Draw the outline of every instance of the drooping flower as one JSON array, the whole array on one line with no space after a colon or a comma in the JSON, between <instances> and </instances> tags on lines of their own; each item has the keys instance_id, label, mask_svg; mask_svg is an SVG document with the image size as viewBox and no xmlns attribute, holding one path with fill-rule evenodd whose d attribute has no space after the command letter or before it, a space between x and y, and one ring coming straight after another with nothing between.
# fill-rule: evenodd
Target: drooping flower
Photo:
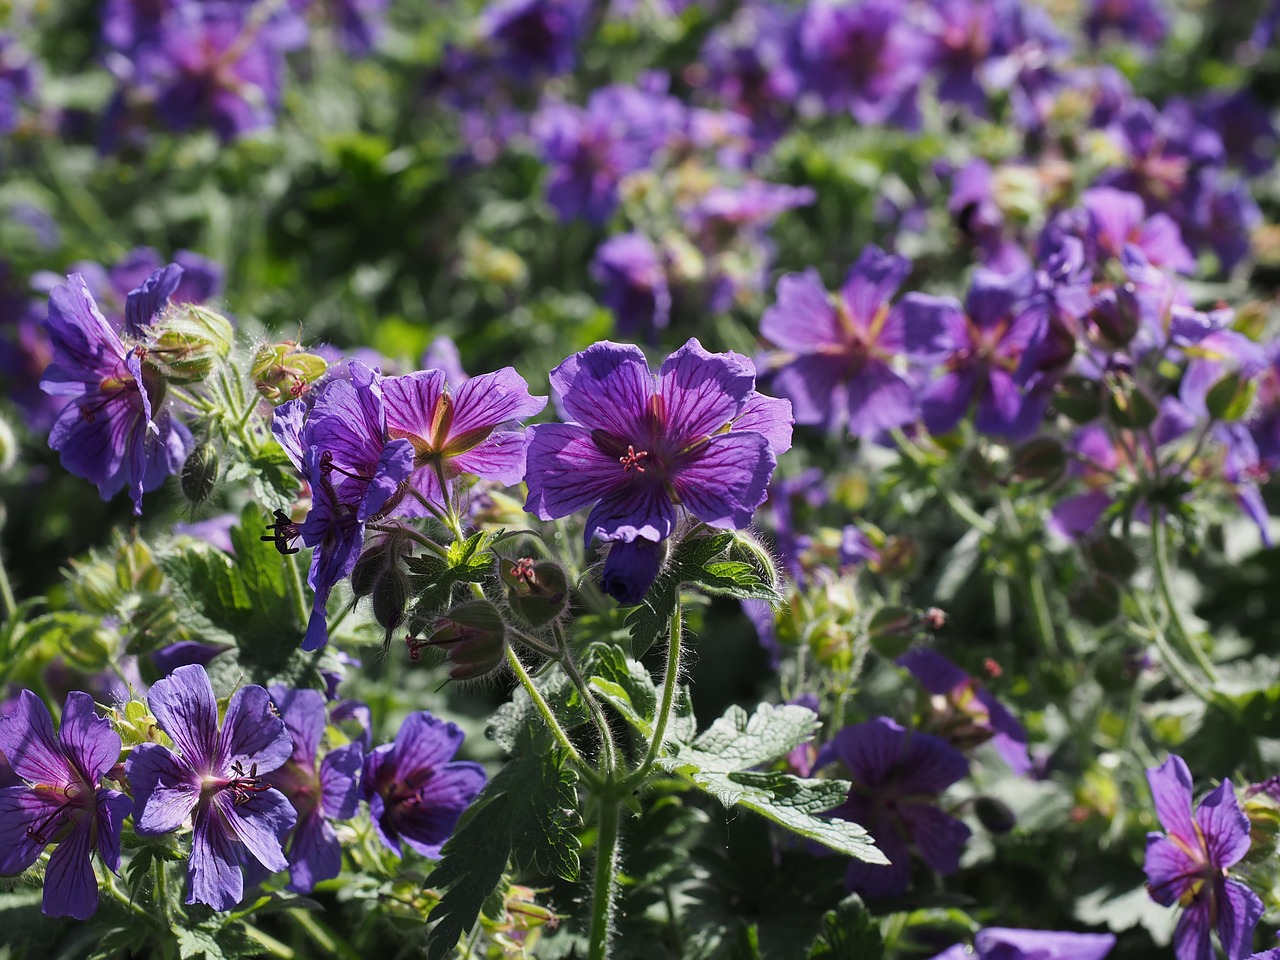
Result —
<instances>
[{"instance_id":1,"label":"drooping flower","mask_svg":"<svg viewBox=\"0 0 1280 960\"><path fill-rule=\"evenodd\" d=\"M416 491L438 510L447 512L453 479L465 473L506 485L519 484L525 472L526 436L515 422L539 413L546 406L546 397L531 396L526 381L510 366L492 373L472 377L453 387L443 370L425 370L382 381L388 437L412 444L413 470L410 481ZM427 508L410 497L401 503L400 513L411 516L425 516Z\"/></svg>"},{"instance_id":2,"label":"drooping flower","mask_svg":"<svg viewBox=\"0 0 1280 960\"><path fill-rule=\"evenodd\" d=\"M426 710L411 714L402 725L393 743L378 746L365 757L360 792L369 805L374 827L383 843L398 855L402 855L401 841L426 857L436 858L463 812L484 787L486 776L478 763L453 760L465 736L455 724L440 720Z\"/></svg>"},{"instance_id":3,"label":"drooping flower","mask_svg":"<svg viewBox=\"0 0 1280 960\"><path fill-rule=\"evenodd\" d=\"M190 432L164 405L165 382L144 365L145 347L126 346L100 313L80 274L74 274L51 292L46 327L51 339L54 356L40 384L46 393L70 399L51 429L49 447L59 452L64 468L96 484L104 501L127 486L134 502L134 512L140 515L143 492L159 487L167 476L180 468L193 444Z\"/></svg>"},{"instance_id":4,"label":"drooping flower","mask_svg":"<svg viewBox=\"0 0 1280 960\"><path fill-rule=\"evenodd\" d=\"M932 696L933 715L927 729L946 738L960 748L975 746L990 739L1001 756L1017 774L1027 773L1031 766L1028 754L1026 729L983 685L944 656L928 648L916 648L898 657L897 663L908 670Z\"/></svg>"},{"instance_id":5,"label":"drooping flower","mask_svg":"<svg viewBox=\"0 0 1280 960\"><path fill-rule=\"evenodd\" d=\"M606 561L605 584L624 603L637 603L657 573L661 557L658 545L674 531L678 505L711 527L744 528L765 498L778 453L790 447L790 405L754 392L754 367L748 359L734 353L710 354L693 338L664 361L655 379L640 348L605 341L567 359L552 371L550 380L569 423L531 426L526 482L530 491L524 508L545 521L562 517L592 505L584 537L616 544Z\"/></svg>"},{"instance_id":6,"label":"drooping flower","mask_svg":"<svg viewBox=\"0 0 1280 960\"><path fill-rule=\"evenodd\" d=\"M171 833L192 817L194 832L188 868L189 888L186 903L203 902L218 910L232 909L244 896L243 866L252 859L274 873L289 868L281 845L298 818L288 800L262 777L289 760L292 750L288 729L272 707L267 691L257 684L240 687L232 696L220 729L214 691L203 667L187 664L153 685L148 695L148 706L177 751L152 742L135 746L125 766L134 794L134 820L137 833L144 836Z\"/></svg>"},{"instance_id":7,"label":"drooping flower","mask_svg":"<svg viewBox=\"0 0 1280 960\"><path fill-rule=\"evenodd\" d=\"M358 781L365 753L360 742L349 743L325 753L322 759L318 759L326 724L326 701L320 691L274 686L270 692L292 740L293 750L290 759L262 779L288 797L297 815L297 824L284 849L291 872L290 889L305 893L313 889L316 883L336 877L341 869L341 845L329 821L349 819L355 815L358 803Z\"/></svg>"},{"instance_id":8,"label":"drooping flower","mask_svg":"<svg viewBox=\"0 0 1280 960\"><path fill-rule=\"evenodd\" d=\"M1113 934L1097 934L987 927L975 934L972 951L964 944L958 944L935 956L932 960L964 960L969 957L978 960L1103 960L1115 945L1116 939Z\"/></svg>"},{"instance_id":9,"label":"drooping flower","mask_svg":"<svg viewBox=\"0 0 1280 960\"><path fill-rule=\"evenodd\" d=\"M57 842L45 875L42 913L87 920L98 908L97 883L90 860L94 849L109 870L119 869L121 828L133 805L124 793L100 787L99 781L118 761L122 742L107 719L97 717L92 696L79 691L68 695L56 738L48 707L30 690L23 690L10 711L0 717L0 752L22 784L0 788L0 874L16 874L31 866L50 842Z\"/></svg>"},{"instance_id":10,"label":"drooping flower","mask_svg":"<svg viewBox=\"0 0 1280 960\"><path fill-rule=\"evenodd\" d=\"M909 261L869 245L851 269L835 305L831 302L814 269L779 280L777 303L762 315L761 335L786 352L771 383L791 400L796 422L837 427L845 420L852 435L873 438L884 430L911 422L918 415L913 388L892 364L906 349L904 315L888 302L912 268Z\"/></svg>"},{"instance_id":11,"label":"drooping flower","mask_svg":"<svg viewBox=\"0 0 1280 960\"><path fill-rule=\"evenodd\" d=\"M848 770L853 784L847 801L827 814L866 826L877 846L891 861L886 867L853 860L847 872L849 890L871 897L893 897L906 891L910 877L911 847L933 869L944 875L956 872L962 849L970 834L968 827L936 806L937 795L969 773L969 762L940 736L908 731L889 718L881 717L841 729L819 755L819 765L838 758Z\"/></svg>"},{"instance_id":12,"label":"drooping flower","mask_svg":"<svg viewBox=\"0 0 1280 960\"><path fill-rule=\"evenodd\" d=\"M1153 900L1164 906L1180 905L1185 907L1174 934L1174 949L1178 960L1211 960L1210 930L1215 928L1228 960L1240 960L1250 953L1254 929L1263 911L1263 901L1245 884L1227 875L1228 869L1240 861L1250 849L1250 822L1238 804L1232 784L1226 780L1205 797L1193 812L1192 778L1185 762L1174 754L1162 766L1146 771L1157 815L1166 833L1148 833L1144 869L1148 879L1148 891Z\"/></svg>"},{"instance_id":13,"label":"drooping flower","mask_svg":"<svg viewBox=\"0 0 1280 960\"><path fill-rule=\"evenodd\" d=\"M314 602L302 649L315 650L327 643L326 603L333 586L350 574L358 558L367 521L392 511L404 495L403 484L413 470L414 448L407 439L388 439L383 387L386 382L376 372L358 361L349 361L350 380L334 380L326 386L308 413L305 400L293 400L275 409L272 428L286 453L312 486L312 507L301 525L279 518L273 538L282 552L292 552L292 542L300 537L304 544L315 548L308 581L314 592Z\"/></svg>"}]
</instances>

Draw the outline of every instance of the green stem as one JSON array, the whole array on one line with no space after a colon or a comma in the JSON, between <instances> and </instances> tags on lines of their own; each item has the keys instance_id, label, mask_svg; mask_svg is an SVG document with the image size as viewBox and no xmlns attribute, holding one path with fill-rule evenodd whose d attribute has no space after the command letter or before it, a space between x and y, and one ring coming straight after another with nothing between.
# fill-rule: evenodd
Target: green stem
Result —
<instances>
[{"instance_id":1,"label":"green stem","mask_svg":"<svg viewBox=\"0 0 1280 960\"><path fill-rule=\"evenodd\" d=\"M246 935L265 949L270 955L281 958L281 960L294 960L296 953L292 948L259 929L247 923L242 923L243 929Z\"/></svg>"},{"instance_id":2,"label":"green stem","mask_svg":"<svg viewBox=\"0 0 1280 960\"><path fill-rule=\"evenodd\" d=\"M1058 638L1053 623L1038 566L1027 552L1028 545L1023 538L1023 531L1012 503L1003 497L1000 501L1001 515L1012 538L1022 544L1022 553L1015 559L1022 585L1032 609L1032 620L1043 651L1046 656L1055 657L1061 654Z\"/></svg>"},{"instance_id":3,"label":"green stem","mask_svg":"<svg viewBox=\"0 0 1280 960\"><path fill-rule=\"evenodd\" d=\"M286 565L289 571L288 584L289 591L295 603L295 612L299 619L300 628L305 629L310 619L310 612L307 606L301 573L296 554L292 553L286 556Z\"/></svg>"},{"instance_id":4,"label":"green stem","mask_svg":"<svg viewBox=\"0 0 1280 960\"><path fill-rule=\"evenodd\" d=\"M101 872L104 881L103 885L111 896L123 907L152 925L157 927L164 928L159 918L149 913L118 888L115 881L115 875L110 869L103 866Z\"/></svg>"},{"instance_id":5,"label":"green stem","mask_svg":"<svg viewBox=\"0 0 1280 960\"><path fill-rule=\"evenodd\" d=\"M600 797L599 820L597 838L596 862L592 903L592 913L588 954L589 960L607 960L609 953L609 943L612 932L614 904L614 881L618 866L619 813L620 802L615 796Z\"/></svg>"},{"instance_id":6,"label":"green stem","mask_svg":"<svg viewBox=\"0 0 1280 960\"><path fill-rule=\"evenodd\" d=\"M4 553L0 552L0 604L3 608L4 623L10 623L16 618L17 606L3 558Z\"/></svg>"},{"instance_id":7,"label":"green stem","mask_svg":"<svg viewBox=\"0 0 1280 960\"><path fill-rule=\"evenodd\" d=\"M590 782L598 782L599 778L595 771L587 765L541 694L537 689L524 666L515 652L508 646L506 651L507 661L555 738L566 752L570 759Z\"/></svg>"},{"instance_id":8,"label":"green stem","mask_svg":"<svg viewBox=\"0 0 1280 960\"><path fill-rule=\"evenodd\" d=\"M682 609L678 595L671 620L670 635L662 695L649 748L642 765L625 780L625 786L635 786L641 784L653 766L663 747L666 731L676 694L681 654L682 634Z\"/></svg>"},{"instance_id":9,"label":"green stem","mask_svg":"<svg viewBox=\"0 0 1280 960\"><path fill-rule=\"evenodd\" d=\"M1158 650L1167 667L1193 695L1207 704L1213 705L1219 702L1212 692L1202 685L1169 642L1146 603L1136 591L1132 596L1143 615Z\"/></svg>"},{"instance_id":10,"label":"green stem","mask_svg":"<svg viewBox=\"0 0 1280 960\"><path fill-rule=\"evenodd\" d=\"M290 917L319 947L330 955L338 957L342 960L362 960L362 955L344 939L336 934L308 911L299 909L287 911Z\"/></svg>"},{"instance_id":11,"label":"green stem","mask_svg":"<svg viewBox=\"0 0 1280 960\"><path fill-rule=\"evenodd\" d=\"M611 780L617 769L616 747L608 720L573 659L564 630L558 622L553 627L557 642L560 664L584 701L600 734L602 749L602 775L606 781Z\"/></svg>"},{"instance_id":12,"label":"green stem","mask_svg":"<svg viewBox=\"0 0 1280 960\"><path fill-rule=\"evenodd\" d=\"M41 137L40 142L41 159L53 182L56 194L61 197L96 239L100 255L106 260L114 260L125 251L119 240L120 233L105 212L79 178L68 176L62 165L62 152L53 149L48 141Z\"/></svg>"},{"instance_id":13,"label":"green stem","mask_svg":"<svg viewBox=\"0 0 1280 960\"><path fill-rule=\"evenodd\" d=\"M1217 682L1218 676L1216 669L1202 648L1192 637L1186 627L1173 594L1166 553L1165 525L1162 518L1152 516L1151 523L1153 562L1159 591L1167 612L1174 636L1200 667L1211 682Z\"/></svg>"}]
</instances>

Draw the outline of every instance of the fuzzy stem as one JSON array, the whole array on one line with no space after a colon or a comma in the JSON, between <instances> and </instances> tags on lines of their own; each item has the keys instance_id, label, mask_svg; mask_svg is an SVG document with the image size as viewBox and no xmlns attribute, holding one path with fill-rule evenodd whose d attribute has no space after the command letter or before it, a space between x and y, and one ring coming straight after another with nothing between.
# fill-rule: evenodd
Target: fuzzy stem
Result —
<instances>
[{"instance_id":1,"label":"fuzzy stem","mask_svg":"<svg viewBox=\"0 0 1280 960\"><path fill-rule=\"evenodd\" d=\"M561 725L550 707L537 689L524 666L513 649L508 645L506 652L507 662L528 694L542 718L555 738L566 752L569 758L588 780L594 783L599 782L599 777L592 768L587 765Z\"/></svg>"},{"instance_id":2,"label":"fuzzy stem","mask_svg":"<svg viewBox=\"0 0 1280 960\"><path fill-rule=\"evenodd\" d=\"M264 948L267 953L282 960L294 960L296 953L292 948L259 929L247 923L243 923L243 929L246 935Z\"/></svg>"},{"instance_id":3,"label":"fuzzy stem","mask_svg":"<svg viewBox=\"0 0 1280 960\"><path fill-rule=\"evenodd\" d=\"M613 923L615 878L618 866L619 814L620 801L615 796L600 797L596 858L588 960L607 960Z\"/></svg>"},{"instance_id":4,"label":"fuzzy stem","mask_svg":"<svg viewBox=\"0 0 1280 960\"><path fill-rule=\"evenodd\" d=\"M1219 680L1216 668L1201 647L1192 637L1185 625L1172 591L1170 573L1166 556L1165 526L1161 517L1153 516L1150 521L1154 570L1161 598L1166 608L1173 634L1180 644L1193 658L1211 682Z\"/></svg>"},{"instance_id":5,"label":"fuzzy stem","mask_svg":"<svg viewBox=\"0 0 1280 960\"><path fill-rule=\"evenodd\" d=\"M15 619L17 612L17 606L3 558L4 553L0 552L0 604L3 608L3 622L10 623Z\"/></svg>"},{"instance_id":6,"label":"fuzzy stem","mask_svg":"<svg viewBox=\"0 0 1280 960\"><path fill-rule=\"evenodd\" d=\"M611 779L617 769L617 760L616 749L611 729L602 709L573 660L567 638L561 625L557 622L553 625L559 652L558 657L560 664L584 701L600 734L602 749L602 772L605 780Z\"/></svg>"},{"instance_id":7,"label":"fuzzy stem","mask_svg":"<svg viewBox=\"0 0 1280 960\"><path fill-rule=\"evenodd\" d=\"M295 612L299 619L300 627L305 630L310 618L310 612L307 607L302 577L296 554L291 553L286 556L286 564L288 571L288 588L295 605Z\"/></svg>"},{"instance_id":8,"label":"fuzzy stem","mask_svg":"<svg viewBox=\"0 0 1280 960\"><path fill-rule=\"evenodd\" d=\"M670 635L662 695L649 749L641 766L624 781L629 786L641 784L653 766L663 747L667 727L677 691L682 639L682 608L677 595L670 627Z\"/></svg>"}]
</instances>

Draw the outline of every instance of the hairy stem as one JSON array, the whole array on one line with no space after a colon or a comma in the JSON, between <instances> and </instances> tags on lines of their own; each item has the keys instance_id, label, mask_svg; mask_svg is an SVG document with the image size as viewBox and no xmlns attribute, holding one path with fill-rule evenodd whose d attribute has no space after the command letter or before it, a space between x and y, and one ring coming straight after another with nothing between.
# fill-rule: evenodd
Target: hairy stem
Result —
<instances>
[{"instance_id":1,"label":"hairy stem","mask_svg":"<svg viewBox=\"0 0 1280 960\"><path fill-rule=\"evenodd\" d=\"M1170 571L1166 555L1165 525L1162 519L1152 516L1151 525L1153 563L1159 592L1166 610L1174 638L1189 653L1212 683L1218 680L1217 670L1204 651L1187 630L1172 590Z\"/></svg>"},{"instance_id":2,"label":"hairy stem","mask_svg":"<svg viewBox=\"0 0 1280 960\"><path fill-rule=\"evenodd\" d=\"M615 878L618 866L619 811L620 803L616 796L600 797L595 873L592 902L592 912L588 954L589 960L607 960L613 924Z\"/></svg>"},{"instance_id":3,"label":"hairy stem","mask_svg":"<svg viewBox=\"0 0 1280 960\"><path fill-rule=\"evenodd\" d=\"M670 637L661 699L650 745L643 763L625 781L628 786L640 785L653 766L663 747L667 728L677 692L683 629L681 604L677 595L670 627Z\"/></svg>"},{"instance_id":4,"label":"hairy stem","mask_svg":"<svg viewBox=\"0 0 1280 960\"><path fill-rule=\"evenodd\" d=\"M618 769L616 749L611 728L600 704L592 692L573 659L564 630L558 622L553 627L557 643L559 663L585 703L599 732L602 750L602 773L605 780L610 780Z\"/></svg>"},{"instance_id":5,"label":"hairy stem","mask_svg":"<svg viewBox=\"0 0 1280 960\"><path fill-rule=\"evenodd\" d=\"M599 783L599 776L585 761L566 733L550 707L537 689L528 673L515 651L508 646L506 652L507 662L530 697L536 708L551 732L571 760L589 782Z\"/></svg>"},{"instance_id":6,"label":"hairy stem","mask_svg":"<svg viewBox=\"0 0 1280 960\"><path fill-rule=\"evenodd\" d=\"M17 606L3 557L4 552L0 551L0 604L3 614L3 622L10 623L16 618Z\"/></svg>"}]
</instances>

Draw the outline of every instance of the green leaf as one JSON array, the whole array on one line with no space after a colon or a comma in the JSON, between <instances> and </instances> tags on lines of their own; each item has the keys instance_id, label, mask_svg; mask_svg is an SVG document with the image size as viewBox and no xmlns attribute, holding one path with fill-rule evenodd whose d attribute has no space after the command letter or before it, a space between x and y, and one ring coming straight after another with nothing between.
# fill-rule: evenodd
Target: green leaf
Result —
<instances>
[{"instance_id":1,"label":"green leaf","mask_svg":"<svg viewBox=\"0 0 1280 960\"><path fill-rule=\"evenodd\" d=\"M770 763L810 738L819 725L815 713L800 706L761 704L752 716L736 705L689 744L676 743L673 755L657 759L657 766L686 780L729 807L742 805L777 824L839 852L872 863L888 863L863 827L850 821L820 816L845 801L851 784L838 780L803 779L779 772L761 772L748 769Z\"/></svg>"},{"instance_id":2,"label":"green leaf","mask_svg":"<svg viewBox=\"0 0 1280 960\"><path fill-rule=\"evenodd\" d=\"M447 558L429 554L407 558L407 564L410 574L410 586L414 599L414 615L420 617L429 617L449 607L453 598L454 588L460 584L481 583L493 570L493 555L485 548L491 544L491 536L482 530L463 540L456 541L449 546Z\"/></svg>"},{"instance_id":3,"label":"green leaf","mask_svg":"<svg viewBox=\"0 0 1280 960\"><path fill-rule=\"evenodd\" d=\"M181 960L198 960L202 958L209 960L223 960L224 956L221 946L210 931L199 929L194 929L175 926L174 931L179 954Z\"/></svg>"},{"instance_id":4,"label":"green leaf","mask_svg":"<svg viewBox=\"0 0 1280 960\"><path fill-rule=\"evenodd\" d=\"M427 940L427 960L442 960L452 954L460 938L468 933L502 881L510 860L520 869L536 868L540 873L574 881L580 873L580 844L576 833L581 827L575 772L566 766L564 755L552 739L523 690L497 714L491 736L514 754L468 809L442 850L442 858L431 874L431 884L444 894L430 916L433 926Z\"/></svg>"},{"instance_id":5,"label":"green leaf","mask_svg":"<svg viewBox=\"0 0 1280 960\"><path fill-rule=\"evenodd\" d=\"M699 587L709 593L744 599L757 599L776 604L782 601L773 584L765 579L754 565L743 561L724 559L723 555L736 540L730 532L706 536L689 537L679 542L674 549L668 565L654 582L643 602L628 615L626 622L632 638L632 652L637 657L642 656L652 643L667 630L681 587L687 584Z\"/></svg>"},{"instance_id":6,"label":"green leaf","mask_svg":"<svg viewBox=\"0 0 1280 960\"><path fill-rule=\"evenodd\" d=\"M880 960L884 955L884 947L879 928L856 894L841 902L836 909L829 911L824 915L819 935L809 950L806 960Z\"/></svg>"},{"instance_id":7,"label":"green leaf","mask_svg":"<svg viewBox=\"0 0 1280 960\"><path fill-rule=\"evenodd\" d=\"M606 700L648 740L651 736L658 703L658 692L647 670L637 661L628 657L619 647L609 644L593 644L586 652L582 668L589 678L589 685Z\"/></svg>"}]
</instances>

